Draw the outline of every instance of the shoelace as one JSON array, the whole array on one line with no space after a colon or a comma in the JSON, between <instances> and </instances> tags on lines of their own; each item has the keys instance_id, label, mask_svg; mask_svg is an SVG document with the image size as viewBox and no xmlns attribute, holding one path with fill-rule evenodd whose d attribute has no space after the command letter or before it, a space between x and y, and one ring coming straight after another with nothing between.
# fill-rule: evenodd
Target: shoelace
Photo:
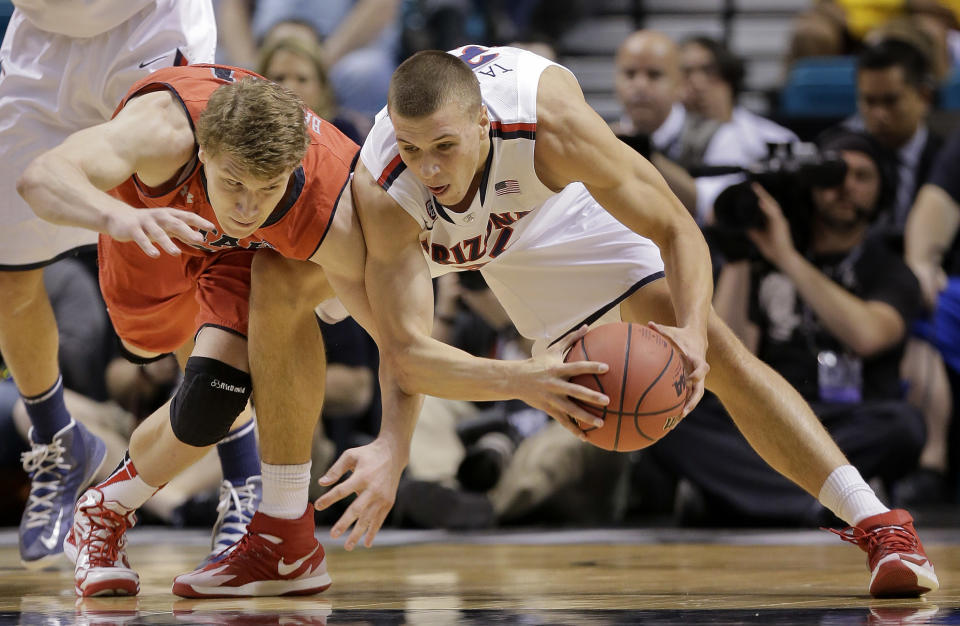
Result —
<instances>
[{"instance_id":1,"label":"shoelace","mask_svg":"<svg viewBox=\"0 0 960 626\"><path fill-rule=\"evenodd\" d=\"M89 562L89 567L115 567L120 551L124 546L126 542L125 530L134 524L125 515L121 515L107 508L101 506L81 509L90 526L86 530L84 539L81 543L85 544Z\"/></svg>"},{"instance_id":2,"label":"shoelace","mask_svg":"<svg viewBox=\"0 0 960 626\"><path fill-rule=\"evenodd\" d=\"M214 525L215 530L213 548L223 543L228 550L236 543L236 539L231 540L232 537L243 536L246 532L247 526L256 511L256 484L248 482L238 488L229 481L225 480L221 485L219 502L217 506L218 517ZM230 541L230 545L225 545L225 541Z\"/></svg>"},{"instance_id":3,"label":"shoelace","mask_svg":"<svg viewBox=\"0 0 960 626\"><path fill-rule=\"evenodd\" d=\"M879 543L885 554L893 552L914 552L919 553L919 549L913 534L901 526L884 526L865 531L857 527L848 527L840 531L833 529L828 529L845 541L855 544L870 554Z\"/></svg>"},{"instance_id":4,"label":"shoelace","mask_svg":"<svg viewBox=\"0 0 960 626\"><path fill-rule=\"evenodd\" d=\"M234 543L219 552L217 558L228 554L232 556L243 556L248 558L252 558L256 561L268 560L272 556L271 542L260 536L245 529L241 538ZM218 561L216 565L222 565L224 561Z\"/></svg>"},{"instance_id":5,"label":"shoelace","mask_svg":"<svg viewBox=\"0 0 960 626\"><path fill-rule=\"evenodd\" d=\"M21 462L25 471L31 476L31 488L26 507L27 519L25 527L30 528L41 526L47 523L55 507L53 500L60 490L63 474L70 469L70 465L64 460L65 449L60 440L56 440L47 444L33 443L31 450L21 453ZM45 474L52 476L54 480L44 481L38 479ZM40 494L40 490L48 490L46 494Z\"/></svg>"}]
</instances>

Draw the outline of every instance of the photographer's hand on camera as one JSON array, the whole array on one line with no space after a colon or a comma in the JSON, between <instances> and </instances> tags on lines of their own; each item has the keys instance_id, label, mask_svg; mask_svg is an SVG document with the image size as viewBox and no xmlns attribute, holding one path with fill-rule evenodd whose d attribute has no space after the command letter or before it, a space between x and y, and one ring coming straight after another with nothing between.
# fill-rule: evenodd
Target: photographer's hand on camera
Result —
<instances>
[{"instance_id":1,"label":"photographer's hand on camera","mask_svg":"<svg viewBox=\"0 0 960 626\"><path fill-rule=\"evenodd\" d=\"M792 257L799 254L795 248L789 224L778 202L759 183L753 183L751 187L758 198L759 207L766 219L766 226L762 229L750 229L746 231L749 238L767 261L780 268Z\"/></svg>"}]
</instances>

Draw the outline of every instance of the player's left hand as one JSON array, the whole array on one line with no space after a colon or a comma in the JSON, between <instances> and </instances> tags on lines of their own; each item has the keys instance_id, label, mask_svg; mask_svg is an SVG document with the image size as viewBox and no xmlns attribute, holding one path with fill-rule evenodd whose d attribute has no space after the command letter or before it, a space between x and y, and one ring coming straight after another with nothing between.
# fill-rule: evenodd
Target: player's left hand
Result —
<instances>
[{"instance_id":1,"label":"player's left hand","mask_svg":"<svg viewBox=\"0 0 960 626\"><path fill-rule=\"evenodd\" d=\"M377 439L367 445L345 451L323 476L318 481L321 486L332 486L347 473L351 472L350 476L332 488L315 502L316 509L323 510L353 493L357 496L330 530L331 538L337 539L353 526L344 546L347 551L352 550L365 535L364 546L370 547L394 503L400 478L404 465L399 454L384 439Z\"/></svg>"},{"instance_id":2,"label":"player's left hand","mask_svg":"<svg viewBox=\"0 0 960 626\"><path fill-rule=\"evenodd\" d=\"M681 354L684 363L686 382L688 393L682 416L685 417L698 403L703 396L705 378L710 368L706 360L707 339L704 332L693 328L662 325L651 321L647 325L662 334L674 344Z\"/></svg>"}]
</instances>

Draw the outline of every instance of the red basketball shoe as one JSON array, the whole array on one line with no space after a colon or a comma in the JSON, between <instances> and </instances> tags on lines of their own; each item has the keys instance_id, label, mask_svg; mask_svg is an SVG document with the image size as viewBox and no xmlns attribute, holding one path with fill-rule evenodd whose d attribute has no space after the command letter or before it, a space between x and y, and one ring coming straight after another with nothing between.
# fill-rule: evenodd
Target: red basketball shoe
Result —
<instances>
[{"instance_id":1,"label":"red basketball shoe","mask_svg":"<svg viewBox=\"0 0 960 626\"><path fill-rule=\"evenodd\" d=\"M114 501L105 500L100 489L92 488L85 491L75 506L73 525L64 542L64 553L75 565L75 590L78 596L135 595L139 592L139 576L131 569L124 550L126 542L125 531L136 523L135 513Z\"/></svg>"},{"instance_id":2,"label":"red basketball shoe","mask_svg":"<svg viewBox=\"0 0 960 626\"><path fill-rule=\"evenodd\" d=\"M916 597L939 588L938 579L913 526L913 519L906 510L898 509L864 519L856 527L848 527L841 531L829 529L846 541L856 544L868 554L868 565L871 571L869 591L874 597Z\"/></svg>"},{"instance_id":3,"label":"red basketball shoe","mask_svg":"<svg viewBox=\"0 0 960 626\"><path fill-rule=\"evenodd\" d=\"M172 591L178 596L190 598L257 596L306 595L322 592L330 586L331 580L327 572L324 549L314 536L313 505L308 505L303 515L295 520L280 519L257 512L249 523L246 534L222 560L205 565L192 572L178 576L175 580Z\"/></svg>"}]
</instances>

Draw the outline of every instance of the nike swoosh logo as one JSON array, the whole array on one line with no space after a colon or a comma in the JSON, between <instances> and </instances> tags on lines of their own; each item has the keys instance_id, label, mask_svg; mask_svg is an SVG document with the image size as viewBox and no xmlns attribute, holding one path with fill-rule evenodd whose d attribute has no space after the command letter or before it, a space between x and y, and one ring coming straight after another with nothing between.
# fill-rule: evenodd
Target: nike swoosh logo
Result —
<instances>
[{"instance_id":1,"label":"nike swoosh logo","mask_svg":"<svg viewBox=\"0 0 960 626\"><path fill-rule=\"evenodd\" d=\"M920 566L924 566L928 560L919 555L911 555L901 554L900 556L901 560L905 560Z\"/></svg>"},{"instance_id":2,"label":"nike swoosh logo","mask_svg":"<svg viewBox=\"0 0 960 626\"><path fill-rule=\"evenodd\" d=\"M46 538L41 537L40 542L49 550L53 550L58 543L59 532L63 513L63 509L60 509L50 537Z\"/></svg>"},{"instance_id":3,"label":"nike swoosh logo","mask_svg":"<svg viewBox=\"0 0 960 626\"><path fill-rule=\"evenodd\" d=\"M169 53L162 55L149 61L142 62L139 64L139 68L143 68L156 62L166 57Z\"/></svg>"},{"instance_id":4,"label":"nike swoosh logo","mask_svg":"<svg viewBox=\"0 0 960 626\"><path fill-rule=\"evenodd\" d=\"M278 563L277 567L278 573L282 576L287 576L297 569L308 559L314 555L319 547L319 543L314 549L314 550L307 555L288 565L282 557Z\"/></svg>"}]
</instances>

